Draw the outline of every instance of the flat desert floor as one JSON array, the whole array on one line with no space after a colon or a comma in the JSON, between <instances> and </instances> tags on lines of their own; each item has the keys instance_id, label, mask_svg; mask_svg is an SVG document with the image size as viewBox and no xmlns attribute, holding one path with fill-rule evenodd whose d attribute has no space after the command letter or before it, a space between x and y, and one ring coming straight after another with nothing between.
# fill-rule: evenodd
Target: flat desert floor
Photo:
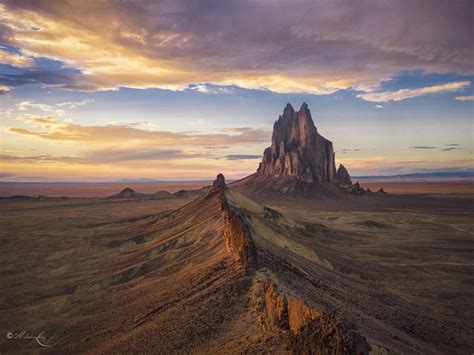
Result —
<instances>
[{"instance_id":1,"label":"flat desert floor","mask_svg":"<svg viewBox=\"0 0 474 355\"><path fill-rule=\"evenodd\" d=\"M245 342L259 343L251 316L232 318L248 305L234 301L232 296L217 293L201 324L213 323L213 329L196 333L194 327L180 333L180 327L190 327L201 319L187 319L179 314L189 314L197 302L205 298L203 286L228 269L214 265L211 274L190 276L179 272L178 265L163 267L167 262L187 249L192 241L184 240L169 246L166 254L136 269L118 270L119 261L134 257L148 249L150 253L154 238L161 238L155 230L167 212L190 203L191 198L173 198L157 200L107 200L98 198L54 200L0 200L0 243L3 249L0 264L0 329L13 332L25 331L36 336L42 332L40 340L54 351L88 352L134 350L149 351L157 340L164 350L209 352L245 349L258 352L258 348L244 347ZM353 322L367 339L375 353L472 353L474 333L472 321L474 317L474 202L471 183L438 182L437 188L417 183L422 194L417 194L413 184L398 182L394 184L381 183L385 190L394 194L371 196L350 196L344 201L317 201L286 198L258 202L305 226L306 233L294 236L300 246L313 251L330 265L331 269L308 266L308 301ZM34 339L10 339L0 338L0 353L44 351ZM179 290L181 299L171 302L178 291L171 292L178 277L186 279L187 291ZM139 330L145 321L154 322L159 331ZM161 312L166 312L170 330L159 322ZM198 347L188 348L186 337ZM128 332L141 341L134 344ZM32 194L30 190L11 194ZM175 191L190 185L172 187ZM220 306L230 311L216 311ZM153 192L164 188L153 186ZM101 193L117 193L118 189ZM35 189L34 194L46 194ZM172 337L179 333L181 340Z\"/></svg>"},{"instance_id":2,"label":"flat desert floor","mask_svg":"<svg viewBox=\"0 0 474 355\"><path fill-rule=\"evenodd\" d=\"M61 196L94 198L105 197L115 194L128 187L136 191L149 194L164 190L172 193L181 190L191 190L198 189L210 184L210 181L204 181L174 182L171 181L167 182L159 182L113 183L109 182L101 183L30 183L6 182L0 182L0 197L6 197L15 195L61 197ZM449 180L407 181L388 181L371 179L369 180L360 180L361 185L366 188L370 188L374 192L383 187L386 192L393 194L468 194L474 195L474 181L459 180L447 181Z\"/></svg>"},{"instance_id":3,"label":"flat desert floor","mask_svg":"<svg viewBox=\"0 0 474 355\"><path fill-rule=\"evenodd\" d=\"M51 197L60 197L64 196L71 197L89 198L106 197L117 193L126 188L131 188L136 191L149 194L164 190L172 193L181 190L194 190L210 184L211 182L196 181L198 182L189 181L191 182L155 182L143 183L139 182L135 183L62 183L28 183L6 182L0 182L0 197L5 197L17 195L36 196L41 195Z\"/></svg>"}]
</instances>

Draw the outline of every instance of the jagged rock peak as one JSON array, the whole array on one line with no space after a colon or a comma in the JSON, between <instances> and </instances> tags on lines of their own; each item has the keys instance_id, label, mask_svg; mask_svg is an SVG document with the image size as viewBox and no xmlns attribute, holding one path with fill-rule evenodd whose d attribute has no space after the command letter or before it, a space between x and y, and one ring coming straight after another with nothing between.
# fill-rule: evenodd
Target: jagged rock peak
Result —
<instances>
[{"instance_id":1,"label":"jagged rock peak","mask_svg":"<svg viewBox=\"0 0 474 355\"><path fill-rule=\"evenodd\" d=\"M271 146L265 149L262 161L257 171L259 175L290 176L309 183L318 182L329 182L333 181L336 173L335 164L335 158L332 143L319 134L313 121L307 104L303 103L299 111L295 111L291 105L287 104L283 111L283 113L275 123L273 129L272 142Z\"/></svg>"},{"instance_id":2,"label":"jagged rock peak","mask_svg":"<svg viewBox=\"0 0 474 355\"><path fill-rule=\"evenodd\" d=\"M347 185L348 186L352 185L352 182L349 174L347 170L341 163L336 173L336 178L337 182L343 185Z\"/></svg>"},{"instance_id":3,"label":"jagged rock peak","mask_svg":"<svg viewBox=\"0 0 474 355\"><path fill-rule=\"evenodd\" d=\"M220 189L225 187L226 186L225 179L224 175L221 173L219 173L213 183L213 188L216 189Z\"/></svg>"}]
</instances>

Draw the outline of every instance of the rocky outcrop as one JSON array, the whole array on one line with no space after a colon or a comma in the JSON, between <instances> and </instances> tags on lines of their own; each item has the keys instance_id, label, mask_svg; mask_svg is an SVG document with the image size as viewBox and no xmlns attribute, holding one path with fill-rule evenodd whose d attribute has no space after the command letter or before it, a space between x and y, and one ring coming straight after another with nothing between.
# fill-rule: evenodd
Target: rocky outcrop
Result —
<instances>
[{"instance_id":1,"label":"rocky outcrop","mask_svg":"<svg viewBox=\"0 0 474 355\"><path fill-rule=\"evenodd\" d=\"M368 354L372 349L365 339L360 335L352 324L348 322L344 322L341 318L322 313L321 315L310 321L303 326L296 332L290 332L287 341L287 348L294 354L346 354L363 355Z\"/></svg>"},{"instance_id":2,"label":"rocky outcrop","mask_svg":"<svg viewBox=\"0 0 474 355\"><path fill-rule=\"evenodd\" d=\"M144 198L148 195L142 193L136 192L136 191L132 189L127 187L117 194L110 196L107 198L114 199L139 199Z\"/></svg>"},{"instance_id":3,"label":"rocky outcrop","mask_svg":"<svg viewBox=\"0 0 474 355\"><path fill-rule=\"evenodd\" d=\"M253 302L263 328L268 330L275 329L286 331L287 339L287 347L292 353L301 354L368 354L371 349L369 345L357 331L355 327L339 318L308 306L302 299L287 295L282 291L278 290L278 286L270 281L261 284L254 289Z\"/></svg>"},{"instance_id":4,"label":"rocky outcrop","mask_svg":"<svg viewBox=\"0 0 474 355\"><path fill-rule=\"evenodd\" d=\"M159 191L153 194L152 197L155 199L160 199L167 198L171 197L171 193L167 191L161 190L163 191Z\"/></svg>"},{"instance_id":5,"label":"rocky outcrop","mask_svg":"<svg viewBox=\"0 0 474 355\"><path fill-rule=\"evenodd\" d=\"M214 189L218 189L225 188L226 184L225 182L225 178L223 174L221 173L219 173L213 183L213 187Z\"/></svg>"},{"instance_id":6,"label":"rocky outcrop","mask_svg":"<svg viewBox=\"0 0 474 355\"><path fill-rule=\"evenodd\" d=\"M224 227L224 236L226 241L226 245L229 252L235 259L239 261L244 268L248 269L256 265L256 249L251 236L249 228L242 217L235 211L227 205L227 208L223 211Z\"/></svg>"},{"instance_id":7,"label":"rocky outcrop","mask_svg":"<svg viewBox=\"0 0 474 355\"><path fill-rule=\"evenodd\" d=\"M255 300L254 306L258 313L260 322L265 330L277 328L287 330L288 328L288 303L286 297L283 295L278 293L274 284L270 283L264 283Z\"/></svg>"},{"instance_id":8,"label":"rocky outcrop","mask_svg":"<svg viewBox=\"0 0 474 355\"><path fill-rule=\"evenodd\" d=\"M244 217L232 207L228 203L225 195L226 187L225 178L223 174L218 174L212 186L210 193L209 195L218 194L221 202L221 206L224 229L224 236L228 252L246 269L250 269L256 265L256 248L252 239L249 226L245 222Z\"/></svg>"},{"instance_id":9,"label":"rocky outcrop","mask_svg":"<svg viewBox=\"0 0 474 355\"><path fill-rule=\"evenodd\" d=\"M360 185L358 181L350 187L350 192L355 195L362 195L366 194L366 190L361 186Z\"/></svg>"},{"instance_id":10,"label":"rocky outcrop","mask_svg":"<svg viewBox=\"0 0 474 355\"><path fill-rule=\"evenodd\" d=\"M347 170L341 163L336 173L336 181L340 184L348 186L352 185L352 182L349 174Z\"/></svg>"},{"instance_id":11,"label":"rocky outcrop","mask_svg":"<svg viewBox=\"0 0 474 355\"><path fill-rule=\"evenodd\" d=\"M307 306L301 299L297 298L290 297L288 300L288 316L289 328L292 332L296 333L298 332L311 321L318 318L322 316L322 312L315 309Z\"/></svg>"},{"instance_id":12,"label":"rocky outcrop","mask_svg":"<svg viewBox=\"0 0 474 355\"><path fill-rule=\"evenodd\" d=\"M275 123L273 129L272 142L271 146L265 149L262 160L257 171L257 175L290 176L308 183L318 182L322 183L327 182L332 182L336 176L335 161L335 155L333 149L332 142L326 139L318 133L311 116L310 110L304 102L299 111L295 111L291 105L287 104L283 113Z\"/></svg>"}]
</instances>

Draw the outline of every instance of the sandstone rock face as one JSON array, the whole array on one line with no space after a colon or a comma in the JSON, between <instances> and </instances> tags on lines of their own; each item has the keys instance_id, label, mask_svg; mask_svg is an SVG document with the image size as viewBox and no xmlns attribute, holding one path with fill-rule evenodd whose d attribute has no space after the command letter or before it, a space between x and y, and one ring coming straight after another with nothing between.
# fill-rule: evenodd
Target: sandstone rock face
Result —
<instances>
[{"instance_id":1,"label":"sandstone rock face","mask_svg":"<svg viewBox=\"0 0 474 355\"><path fill-rule=\"evenodd\" d=\"M287 332L287 346L291 353L300 354L367 354L372 350L370 346L353 325L345 323L342 319L308 306L302 299L290 296L279 290L276 285L270 282L266 283L254 290L254 309L259 315L259 319L264 329L280 329Z\"/></svg>"},{"instance_id":2,"label":"sandstone rock face","mask_svg":"<svg viewBox=\"0 0 474 355\"><path fill-rule=\"evenodd\" d=\"M258 175L286 176L290 176L308 183L319 182L332 182L335 178L336 173L335 162L335 157L333 149L332 142L326 139L318 133L311 116L310 110L304 102L299 111L295 111L291 105L287 104L283 113L275 123L273 128L272 145L265 149L262 161L257 171Z\"/></svg>"},{"instance_id":3,"label":"sandstone rock face","mask_svg":"<svg viewBox=\"0 0 474 355\"><path fill-rule=\"evenodd\" d=\"M248 270L256 265L256 260L257 254L255 245L252 239L250 230L244 219L238 211L234 210L227 201L226 196L226 186L224 174L218 174L213 183L213 187L208 196L218 194L221 203L221 207L224 230L224 237L226 242L226 246L228 251L234 259L238 261L246 270Z\"/></svg>"},{"instance_id":4,"label":"sandstone rock face","mask_svg":"<svg viewBox=\"0 0 474 355\"><path fill-rule=\"evenodd\" d=\"M347 170L341 163L336 173L336 178L337 182L343 185L347 185L348 186L352 185L352 182L349 174Z\"/></svg>"},{"instance_id":5,"label":"sandstone rock face","mask_svg":"<svg viewBox=\"0 0 474 355\"><path fill-rule=\"evenodd\" d=\"M255 246L253 242L249 228L240 215L235 211L234 211L227 205L223 211L224 229L224 234L227 249L232 256L247 270L255 266L257 254Z\"/></svg>"},{"instance_id":6,"label":"sandstone rock face","mask_svg":"<svg viewBox=\"0 0 474 355\"><path fill-rule=\"evenodd\" d=\"M226 186L225 179L224 175L221 173L219 173L213 183L213 188L217 188L218 189Z\"/></svg>"}]
</instances>

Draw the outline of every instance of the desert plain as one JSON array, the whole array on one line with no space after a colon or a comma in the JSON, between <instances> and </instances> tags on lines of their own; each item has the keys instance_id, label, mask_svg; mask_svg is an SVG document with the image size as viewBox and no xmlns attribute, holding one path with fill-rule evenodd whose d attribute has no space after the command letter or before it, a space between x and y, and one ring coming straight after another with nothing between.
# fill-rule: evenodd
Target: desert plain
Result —
<instances>
[{"instance_id":1,"label":"desert plain","mask_svg":"<svg viewBox=\"0 0 474 355\"><path fill-rule=\"evenodd\" d=\"M228 255L221 233L225 227L219 216L219 203L207 189L155 199L90 197L86 198L4 198L0 201L1 281L0 328L17 335L24 331L40 340L0 338L1 353L34 353L51 352L112 353L132 351L155 352L231 353L269 351L279 353L305 353L299 348L295 348L284 331L271 325L258 306L259 284L270 278L274 287L291 288L289 293L315 309L355 325L373 353L467 353L473 350L473 292L474 208L471 182L436 181L425 184L419 181L420 192L416 193L411 182L370 182L383 185L387 194L324 196L318 199L303 197L249 196L229 183L225 192L228 203L238 209L251 230L260 264L256 272L248 273ZM190 187L174 185L172 192Z\"/></svg>"}]
</instances>

